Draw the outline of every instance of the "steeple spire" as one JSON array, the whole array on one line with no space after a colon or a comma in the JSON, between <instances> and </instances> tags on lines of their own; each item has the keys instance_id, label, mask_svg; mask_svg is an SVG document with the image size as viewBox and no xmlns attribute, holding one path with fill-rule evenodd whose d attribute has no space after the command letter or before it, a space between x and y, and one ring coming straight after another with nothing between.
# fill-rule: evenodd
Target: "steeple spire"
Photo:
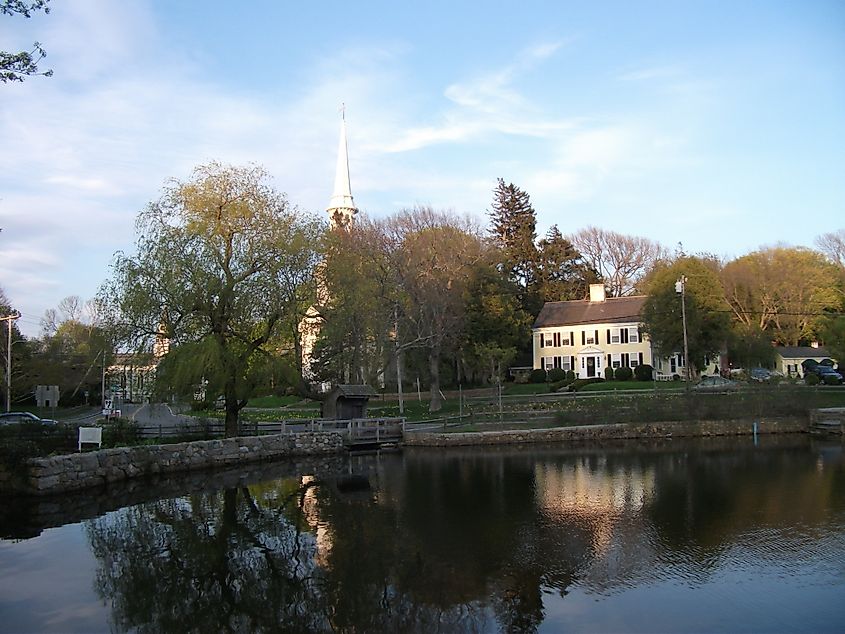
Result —
<instances>
[{"instance_id":1,"label":"steeple spire","mask_svg":"<svg viewBox=\"0 0 845 634\"><path fill-rule=\"evenodd\" d=\"M338 151L334 189L327 211L330 217L331 226L345 226L349 224L354 216L358 211L353 199L350 186L345 119L345 105L342 103L341 110L342 117L341 130Z\"/></svg>"}]
</instances>

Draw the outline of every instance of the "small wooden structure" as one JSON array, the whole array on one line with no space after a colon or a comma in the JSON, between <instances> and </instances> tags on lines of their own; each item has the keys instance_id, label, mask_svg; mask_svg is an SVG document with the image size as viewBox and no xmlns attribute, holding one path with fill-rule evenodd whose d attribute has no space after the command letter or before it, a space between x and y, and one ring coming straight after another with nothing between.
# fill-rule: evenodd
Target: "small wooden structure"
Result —
<instances>
[{"instance_id":1,"label":"small wooden structure","mask_svg":"<svg viewBox=\"0 0 845 634\"><path fill-rule=\"evenodd\" d=\"M367 418L367 404L370 397L378 395L369 385L339 385L330 391L322 405L322 417L328 419L343 420Z\"/></svg>"}]
</instances>

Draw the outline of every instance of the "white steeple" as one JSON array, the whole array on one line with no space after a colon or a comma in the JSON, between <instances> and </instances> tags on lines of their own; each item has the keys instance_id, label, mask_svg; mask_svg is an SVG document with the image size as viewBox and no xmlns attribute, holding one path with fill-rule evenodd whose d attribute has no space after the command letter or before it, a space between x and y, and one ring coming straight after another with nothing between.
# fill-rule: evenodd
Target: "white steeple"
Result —
<instances>
[{"instance_id":1,"label":"white steeple","mask_svg":"<svg viewBox=\"0 0 845 634\"><path fill-rule=\"evenodd\" d=\"M341 131L338 151L334 189L327 212L332 226L347 226L358 211L355 205L351 192L348 162L345 119L345 106L341 106L342 119Z\"/></svg>"}]
</instances>

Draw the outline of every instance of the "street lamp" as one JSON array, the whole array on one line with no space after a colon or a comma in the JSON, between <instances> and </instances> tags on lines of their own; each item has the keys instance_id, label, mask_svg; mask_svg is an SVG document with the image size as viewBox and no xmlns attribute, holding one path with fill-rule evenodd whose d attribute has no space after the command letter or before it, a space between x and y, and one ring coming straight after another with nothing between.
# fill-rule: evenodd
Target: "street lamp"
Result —
<instances>
[{"instance_id":1,"label":"street lamp","mask_svg":"<svg viewBox=\"0 0 845 634\"><path fill-rule=\"evenodd\" d=\"M684 351L684 358L686 381L686 389L689 390L690 375L688 349L687 325L686 321L685 304L685 286L687 279L683 274L675 284L675 290L681 297L683 331Z\"/></svg>"},{"instance_id":2,"label":"street lamp","mask_svg":"<svg viewBox=\"0 0 845 634\"><path fill-rule=\"evenodd\" d=\"M6 386L7 390L6 405L6 412L10 412L11 398L11 360L12 352L11 348L12 344L11 338L12 328L12 322L21 316L19 312L14 311L9 315L0 317L0 321L7 321L8 325L7 354L6 377Z\"/></svg>"}]
</instances>

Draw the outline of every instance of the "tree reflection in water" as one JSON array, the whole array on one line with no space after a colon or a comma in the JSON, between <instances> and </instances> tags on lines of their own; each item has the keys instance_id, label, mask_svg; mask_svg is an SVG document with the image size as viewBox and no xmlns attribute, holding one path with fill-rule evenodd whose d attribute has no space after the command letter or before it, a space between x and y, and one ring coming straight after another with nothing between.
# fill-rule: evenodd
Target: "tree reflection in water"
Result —
<instances>
[{"instance_id":1,"label":"tree reflection in water","mask_svg":"<svg viewBox=\"0 0 845 634\"><path fill-rule=\"evenodd\" d=\"M114 629L143 631L438 632L535 632L544 624L548 602L559 602L574 589L601 597L672 580L692 589L710 582L723 564L752 576L761 561L788 576L794 558L780 558L785 551L821 563L842 539L843 531L833 518L845 516L845 469L841 448L823 459L803 444L767 450L729 440L730 451L716 443L669 443L635 452L627 448L411 452L372 464L373 486L350 492L331 480L289 477L125 508L87 523L90 541L100 565L96 582L100 596L111 602ZM841 565L841 557L833 557L825 566Z\"/></svg>"}]
</instances>

